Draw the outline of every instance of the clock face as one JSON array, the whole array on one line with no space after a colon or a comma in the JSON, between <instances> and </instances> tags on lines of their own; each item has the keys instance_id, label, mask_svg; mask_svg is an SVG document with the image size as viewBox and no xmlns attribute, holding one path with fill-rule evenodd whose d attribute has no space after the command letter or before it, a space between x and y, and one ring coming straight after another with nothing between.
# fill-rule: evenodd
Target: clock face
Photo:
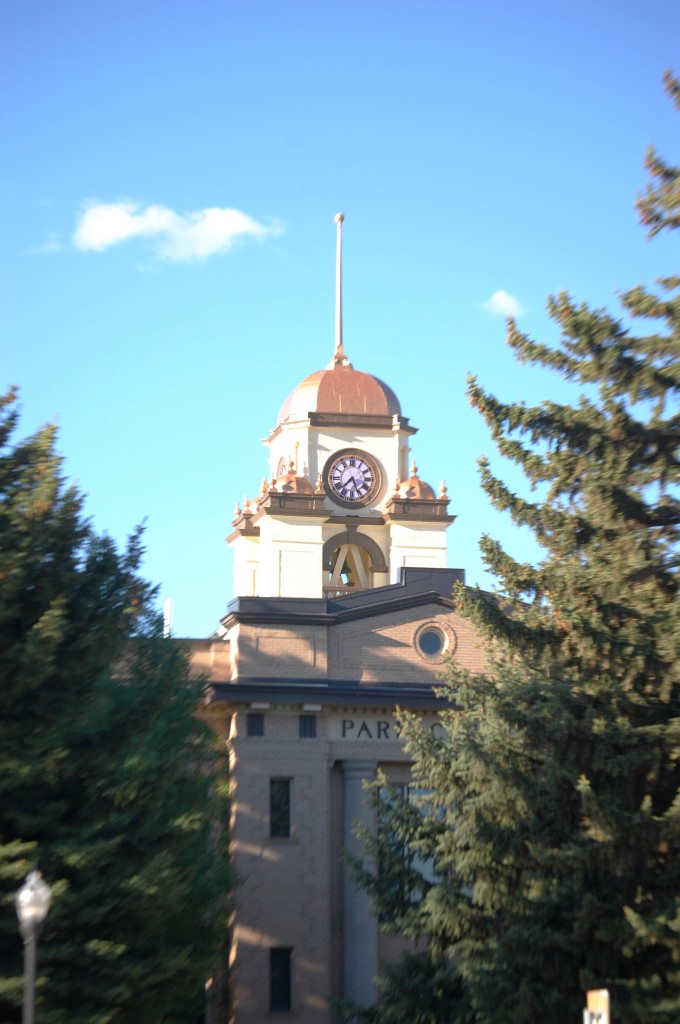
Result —
<instances>
[{"instance_id":1,"label":"clock face","mask_svg":"<svg viewBox=\"0 0 680 1024\"><path fill-rule=\"evenodd\" d=\"M374 460L364 453L353 449L347 449L332 456L326 464L323 475L324 485L327 492L338 503L350 507L366 505L376 497L380 484L380 475L378 467Z\"/></svg>"}]
</instances>

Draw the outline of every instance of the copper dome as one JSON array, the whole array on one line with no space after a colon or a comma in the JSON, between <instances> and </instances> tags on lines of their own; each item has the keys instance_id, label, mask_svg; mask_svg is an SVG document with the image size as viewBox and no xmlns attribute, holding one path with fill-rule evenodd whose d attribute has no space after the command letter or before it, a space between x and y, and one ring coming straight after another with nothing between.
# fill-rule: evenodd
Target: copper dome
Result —
<instances>
[{"instance_id":1,"label":"copper dome","mask_svg":"<svg viewBox=\"0 0 680 1024\"><path fill-rule=\"evenodd\" d=\"M415 462L413 460L410 471L411 475L408 479L396 485L395 490L395 495L403 499L412 499L433 501L437 499L433 488L418 476L418 470Z\"/></svg>"},{"instance_id":2,"label":"copper dome","mask_svg":"<svg viewBox=\"0 0 680 1024\"><path fill-rule=\"evenodd\" d=\"M336 355L327 368L310 374L292 391L281 407L277 422L281 424L287 420L305 419L312 413L394 416L401 416L400 403L390 387L374 376L354 369L346 359L338 359Z\"/></svg>"}]
</instances>

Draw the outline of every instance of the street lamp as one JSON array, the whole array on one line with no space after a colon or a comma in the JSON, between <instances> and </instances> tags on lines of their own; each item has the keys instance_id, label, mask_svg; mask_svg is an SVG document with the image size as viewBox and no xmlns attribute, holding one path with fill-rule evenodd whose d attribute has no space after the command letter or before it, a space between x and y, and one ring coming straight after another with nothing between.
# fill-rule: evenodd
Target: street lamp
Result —
<instances>
[{"instance_id":1,"label":"street lamp","mask_svg":"<svg viewBox=\"0 0 680 1024\"><path fill-rule=\"evenodd\" d=\"M51 894L49 886L43 880L40 872L34 870L29 873L21 889L17 892L15 901L20 930L24 943L24 991L22 1024L34 1024L35 1012L36 948L37 938L50 906Z\"/></svg>"}]
</instances>

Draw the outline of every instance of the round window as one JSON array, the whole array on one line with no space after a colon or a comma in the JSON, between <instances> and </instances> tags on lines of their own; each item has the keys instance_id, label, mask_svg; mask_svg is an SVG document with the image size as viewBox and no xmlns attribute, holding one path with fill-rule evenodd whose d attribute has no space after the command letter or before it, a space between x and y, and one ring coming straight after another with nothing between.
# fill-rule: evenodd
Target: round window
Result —
<instances>
[{"instance_id":1,"label":"round window","mask_svg":"<svg viewBox=\"0 0 680 1024\"><path fill-rule=\"evenodd\" d=\"M441 630L430 627L419 634L418 639L418 644L421 650L426 656L431 657L441 654L445 646L446 638Z\"/></svg>"},{"instance_id":2,"label":"round window","mask_svg":"<svg viewBox=\"0 0 680 1024\"><path fill-rule=\"evenodd\" d=\"M434 665L440 665L444 664L446 657L452 655L455 651L457 644L456 634L447 622L431 620L421 623L413 636L413 643L415 650L421 659Z\"/></svg>"}]
</instances>

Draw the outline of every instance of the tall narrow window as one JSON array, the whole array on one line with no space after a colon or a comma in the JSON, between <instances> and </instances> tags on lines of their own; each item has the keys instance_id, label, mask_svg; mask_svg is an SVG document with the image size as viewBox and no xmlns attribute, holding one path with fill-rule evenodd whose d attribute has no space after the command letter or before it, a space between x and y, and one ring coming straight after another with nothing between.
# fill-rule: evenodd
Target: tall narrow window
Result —
<instances>
[{"instance_id":1,"label":"tall narrow window","mask_svg":"<svg viewBox=\"0 0 680 1024\"><path fill-rule=\"evenodd\" d=\"M316 738L316 716L312 714L301 714L299 717L299 738Z\"/></svg>"},{"instance_id":2,"label":"tall narrow window","mask_svg":"<svg viewBox=\"0 0 680 1024\"><path fill-rule=\"evenodd\" d=\"M397 915L407 913L411 907L419 903L429 888L440 880L441 876L436 869L437 819L443 818L443 811L432 798L434 791L401 784L392 784L380 790L380 803L378 809L378 870L382 892L387 896L385 909L380 918L383 922L393 921ZM410 845L409 838L417 834L423 820L428 820L432 827L427 845L414 850Z\"/></svg>"},{"instance_id":3,"label":"tall narrow window","mask_svg":"<svg viewBox=\"0 0 680 1024\"><path fill-rule=\"evenodd\" d=\"M277 838L288 838L291 833L291 779L274 778L270 780L270 836Z\"/></svg>"},{"instance_id":4,"label":"tall narrow window","mask_svg":"<svg viewBox=\"0 0 680 1024\"><path fill-rule=\"evenodd\" d=\"M250 712L246 714L246 737L264 737L264 713L259 713Z\"/></svg>"},{"instance_id":5,"label":"tall narrow window","mask_svg":"<svg viewBox=\"0 0 680 1024\"><path fill-rule=\"evenodd\" d=\"M291 994L291 970L292 948L275 947L270 949L270 1011L288 1012L292 1009Z\"/></svg>"}]
</instances>

